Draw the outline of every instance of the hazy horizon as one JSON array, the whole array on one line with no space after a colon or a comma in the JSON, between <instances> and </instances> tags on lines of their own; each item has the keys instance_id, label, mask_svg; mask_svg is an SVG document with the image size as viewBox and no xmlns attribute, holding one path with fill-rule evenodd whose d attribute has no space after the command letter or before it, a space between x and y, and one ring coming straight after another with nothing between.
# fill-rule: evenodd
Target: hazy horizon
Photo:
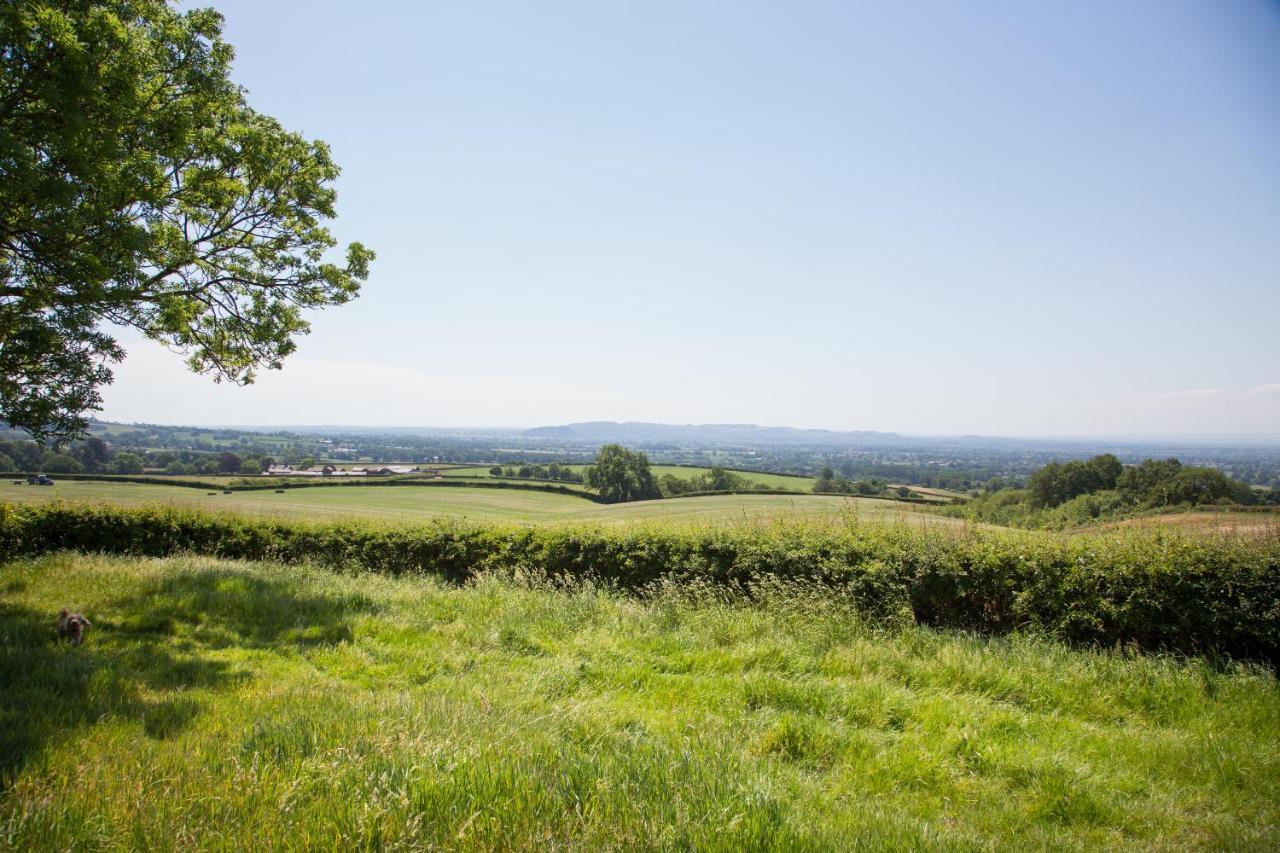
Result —
<instances>
[{"instance_id":1,"label":"hazy horizon","mask_svg":"<svg viewBox=\"0 0 1280 853\"><path fill-rule=\"evenodd\" d=\"M1275 3L981 4L710 3L378 4L212 1L221 11L251 103L292 129L328 141L341 168L336 237L367 242L379 255L360 300L319 314L296 354L249 389L217 387L153 343L122 334L129 356L105 394L104 419L126 422L537 426L590 420L763 424L936 435L1042 436L1272 434L1280 423L1280 365L1274 340L1280 293L1280 8Z\"/></svg>"},{"instance_id":2,"label":"hazy horizon","mask_svg":"<svg viewBox=\"0 0 1280 853\"><path fill-rule=\"evenodd\" d=\"M721 422L717 423L632 421L621 422L596 419L581 421L520 424L508 426L482 423L447 425L423 423L398 424L318 422L202 422L116 421L97 416L92 421L122 425L141 425L246 431L290 431L301 432L306 430L391 432L427 435L437 432L520 432L549 427L558 427L582 424L630 424L695 428L734 427L751 427L770 430L818 431L840 433L865 433L899 436L910 439L944 439L951 438L1026 441L1056 441L1178 442L1241 441L1253 446L1280 446L1280 432L1192 433L1036 434L920 433L888 429L836 430L794 424Z\"/></svg>"}]
</instances>

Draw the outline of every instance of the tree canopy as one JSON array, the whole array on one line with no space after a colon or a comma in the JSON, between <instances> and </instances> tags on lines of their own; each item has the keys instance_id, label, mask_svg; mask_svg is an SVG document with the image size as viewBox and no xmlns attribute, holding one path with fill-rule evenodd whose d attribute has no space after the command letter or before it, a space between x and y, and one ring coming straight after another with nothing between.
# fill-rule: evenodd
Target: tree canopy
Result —
<instances>
[{"instance_id":1,"label":"tree canopy","mask_svg":"<svg viewBox=\"0 0 1280 853\"><path fill-rule=\"evenodd\" d=\"M1115 488L1117 481L1124 469L1118 458L1111 454L1103 454L1086 461L1079 460L1062 463L1052 462L1038 470L1031 477L1028 485L1033 505L1040 508L1055 507L1080 495Z\"/></svg>"},{"instance_id":2,"label":"tree canopy","mask_svg":"<svg viewBox=\"0 0 1280 853\"><path fill-rule=\"evenodd\" d=\"M647 455L639 451L633 451L616 444L600 447L594 464L583 470L583 481L588 487L596 489L605 500L616 502L651 499L662 496L651 470Z\"/></svg>"},{"instance_id":3,"label":"tree canopy","mask_svg":"<svg viewBox=\"0 0 1280 853\"><path fill-rule=\"evenodd\" d=\"M244 91L229 79L233 48L221 39L222 17L210 8L179 12L163 0L8 0L0 10L0 419L38 437L75 435L86 428L84 413L101 407L100 389L125 354L104 324L131 327L185 355L189 368L229 382L250 383L259 368L279 368L309 327L302 311L345 303L356 296L374 254L359 243L349 244L342 264L327 259L337 243L324 224L334 214L336 167L324 142L307 140L247 105Z\"/></svg>"}]
</instances>

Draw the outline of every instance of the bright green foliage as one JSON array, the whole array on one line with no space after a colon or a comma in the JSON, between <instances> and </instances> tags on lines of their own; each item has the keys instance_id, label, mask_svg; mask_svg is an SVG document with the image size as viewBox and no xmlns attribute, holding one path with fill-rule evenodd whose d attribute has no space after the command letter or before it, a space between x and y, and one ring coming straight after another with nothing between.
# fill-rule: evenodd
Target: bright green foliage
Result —
<instances>
[{"instance_id":1,"label":"bright green foliage","mask_svg":"<svg viewBox=\"0 0 1280 853\"><path fill-rule=\"evenodd\" d=\"M594 464L583 470L583 481L588 487L596 490L608 502L619 502L654 499L662 496L651 470L647 455L642 452L629 450L617 444L611 444L600 447Z\"/></svg>"},{"instance_id":2,"label":"bright green foliage","mask_svg":"<svg viewBox=\"0 0 1280 853\"><path fill-rule=\"evenodd\" d=\"M77 474L83 472L84 465L68 453L48 451L43 456L39 467L46 473L69 474Z\"/></svg>"},{"instance_id":3,"label":"bright green foliage","mask_svg":"<svg viewBox=\"0 0 1280 853\"><path fill-rule=\"evenodd\" d=\"M762 581L743 595L704 585L659 584L637 598L586 584L558 587L529 577L484 576L465 586L188 557L160 561L60 555L0 567L0 845L13 849L908 850L1276 849L1280 844L1280 691L1273 676L1242 666L1068 648L1024 635L992 640L920 629L870 627L840 593L811 583ZM95 624L84 646L56 644L51 617L63 605L84 611Z\"/></svg>"},{"instance_id":4,"label":"bright green foliage","mask_svg":"<svg viewBox=\"0 0 1280 853\"><path fill-rule=\"evenodd\" d=\"M1055 507L1077 496L1115 488L1117 480L1124 468L1113 454L1103 454L1086 461L1072 461L1065 463L1051 463L1036 471L1030 479L1029 488L1032 505L1038 508L1048 508Z\"/></svg>"},{"instance_id":5,"label":"bright green foliage","mask_svg":"<svg viewBox=\"0 0 1280 853\"><path fill-rule=\"evenodd\" d=\"M1160 507L1181 504L1199 505L1221 502L1251 504L1258 500L1254 492L1247 484L1232 479L1213 468L1184 466L1176 458L1161 461L1147 460L1140 465L1125 469L1117 483L1118 490L1129 499L1149 507Z\"/></svg>"},{"instance_id":6,"label":"bright green foliage","mask_svg":"<svg viewBox=\"0 0 1280 853\"><path fill-rule=\"evenodd\" d=\"M139 455L126 451L116 454L111 461L110 467L111 473L127 475L142 474L144 469L144 461Z\"/></svg>"},{"instance_id":7,"label":"bright green foliage","mask_svg":"<svg viewBox=\"0 0 1280 853\"><path fill-rule=\"evenodd\" d=\"M1147 510L1161 510L1176 506L1192 507L1213 504L1253 505L1259 503L1260 497L1248 484L1235 480L1212 468L1185 466L1177 459L1147 460L1136 466L1122 466L1114 456L1107 454L1085 461L1049 464L1033 473L1027 489L1010 489L998 484L976 500L942 510L949 515L998 524L1034 527L1072 527Z\"/></svg>"},{"instance_id":8,"label":"bright green foliage","mask_svg":"<svg viewBox=\"0 0 1280 853\"><path fill-rule=\"evenodd\" d=\"M252 109L228 75L233 49L220 38L222 18L210 9L179 12L162 0L8 0L0 11L0 419L38 435L73 435L87 426L82 413L99 407L99 387L112 379L109 364L124 357L120 346L100 328L104 321L129 326L186 354L190 368L236 383L251 382L258 367L278 368L308 327L301 312L350 301L367 275L372 252L353 242L342 265L325 259L336 243L323 223L334 216L336 167L325 143L307 140Z\"/></svg>"}]
</instances>

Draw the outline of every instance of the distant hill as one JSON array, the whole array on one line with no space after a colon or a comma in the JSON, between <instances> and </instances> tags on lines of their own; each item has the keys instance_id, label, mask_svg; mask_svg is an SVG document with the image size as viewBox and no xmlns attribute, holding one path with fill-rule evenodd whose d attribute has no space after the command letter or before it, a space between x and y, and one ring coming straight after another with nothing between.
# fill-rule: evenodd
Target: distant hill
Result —
<instances>
[{"instance_id":1,"label":"distant hill","mask_svg":"<svg viewBox=\"0 0 1280 853\"><path fill-rule=\"evenodd\" d=\"M676 444L690 444L722 446L783 444L788 445L827 445L854 444L869 446L901 443L904 438L896 433L865 431L842 432L822 429L801 429L789 427L766 427L750 424L694 424L676 425L659 423L595 421L533 428L523 432L522 437L530 439L578 441L589 443Z\"/></svg>"},{"instance_id":2,"label":"distant hill","mask_svg":"<svg viewBox=\"0 0 1280 853\"><path fill-rule=\"evenodd\" d=\"M1280 450L1280 435L1220 435L1080 437L1014 437L967 435L905 435L893 432L867 431L844 431L761 426L752 424L670 424L643 422L592 421L532 428L519 433L521 439L587 445L614 443L645 447L678 446L715 448L781 446L862 449L928 450L961 449L970 451L984 449L1007 451L1061 452L1067 455L1106 452L1141 452L1152 456L1171 455L1190 448L1255 449Z\"/></svg>"}]
</instances>

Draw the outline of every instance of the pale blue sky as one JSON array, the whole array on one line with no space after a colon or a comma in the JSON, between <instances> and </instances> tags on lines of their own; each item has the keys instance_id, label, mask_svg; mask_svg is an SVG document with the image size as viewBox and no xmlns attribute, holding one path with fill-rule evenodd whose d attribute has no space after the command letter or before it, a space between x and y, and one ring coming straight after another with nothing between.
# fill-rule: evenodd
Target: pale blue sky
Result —
<instances>
[{"instance_id":1,"label":"pale blue sky","mask_svg":"<svg viewBox=\"0 0 1280 853\"><path fill-rule=\"evenodd\" d=\"M1063 434L1280 431L1280 5L1263 2L714 2L220 2L240 81L256 107L309 136L327 139L343 169L335 232L379 252L370 280L358 302L314 316L314 330L291 360L250 389L218 388L151 344L128 339L130 356L107 395L106 418L163 422L532 425L590 419L757 423L924 433Z\"/></svg>"}]
</instances>

